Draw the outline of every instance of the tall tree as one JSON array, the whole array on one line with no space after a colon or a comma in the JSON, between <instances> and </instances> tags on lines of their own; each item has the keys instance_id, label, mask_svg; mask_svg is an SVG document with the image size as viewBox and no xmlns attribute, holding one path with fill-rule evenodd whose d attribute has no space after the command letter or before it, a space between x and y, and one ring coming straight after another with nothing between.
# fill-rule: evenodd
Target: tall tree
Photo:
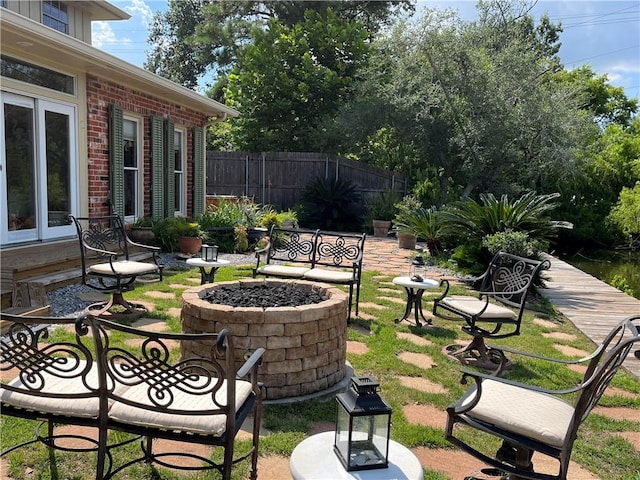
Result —
<instances>
[{"instance_id":1,"label":"tall tree","mask_svg":"<svg viewBox=\"0 0 640 480\"><path fill-rule=\"evenodd\" d=\"M232 123L236 146L241 149L264 151L264 150L309 151L321 119L336 112L340 104L348 99L351 87L368 50L366 41L367 33L363 24L338 18L330 8L324 12L306 11L304 21L288 27L274 20L269 21L267 30L254 28L250 45L246 47L242 60L229 76L227 95L228 104L240 110L241 116Z\"/></svg>"},{"instance_id":2,"label":"tall tree","mask_svg":"<svg viewBox=\"0 0 640 480\"><path fill-rule=\"evenodd\" d=\"M557 58L559 27L555 27L544 17L536 27L528 12L527 3L496 0L480 3L480 16L477 22L463 22L452 12L427 10L417 23L402 22L387 38L379 40L374 65L384 65L384 73L374 77L376 93L392 111L386 116L402 138L416 149L421 162L432 166L417 169L423 172L437 172L440 202L447 202L451 185L461 185L463 197L483 191L516 194L531 190L545 191L562 174L573 171L573 148L591 131L588 114L577 114L577 101L568 89L551 82L555 71L561 68Z\"/></svg>"},{"instance_id":3,"label":"tall tree","mask_svg":"<svg viewBox=\"0 0 640 480\"><path fill-rule=\"evenodd\" d=\"M230 1L224 0L170 0L167 11L156 13L148 38L151 49L147 54L146 69L191 88L195 87L205 74L213 73L215 77L223 77L242 57L244 48L251 43L253 28L266 29L270 21L274 20L288 28L305 21L305 11L325 12L329 7L342 21L363 23L371 38L397 14L414 10L414 0L375 1L359 0L277 0L265 1L243 0Z\"/></svg>"}]
</instances>

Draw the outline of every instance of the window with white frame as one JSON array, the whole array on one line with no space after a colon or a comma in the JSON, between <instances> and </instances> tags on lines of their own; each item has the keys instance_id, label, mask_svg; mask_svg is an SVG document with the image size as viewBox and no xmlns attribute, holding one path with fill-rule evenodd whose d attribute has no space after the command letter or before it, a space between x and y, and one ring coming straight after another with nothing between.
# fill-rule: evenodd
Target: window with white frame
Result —
<instances>
[{"instance_id":1,"label":"window with white frame","mask_svg":"<svg viewBox=\"0 0 640 480\"><path fill-rule=\"evenodd\" d=\"M65 34L69 34L69 21L67 7L64 3L58 0L44 0L42 4L42 23L45 25Z\"/></svg>"},{"instance_id":2,"label":"window with white frame","mask_svg":"<svg viewBox=\"0 0 640 480\"><path fill-rule=\"evenodd\" d=\"M140 151L142 143L140 140L141 128L137 119L126 117L123 118L123 156L124 162L123 166L124 172L124 215L126 220L133 220L142 215L141 206L141 200L140 179L142 178L141 171L141 160L142 156Z\"/></svg>"},{"instance_id":3,"label":"window with white frame","mask_svg":"<svg viewBox=\"0 0 640 480\"><path fill-rule=\"evenodd\" d=\"M185 141L186 135L184 130L176 128L174 132L174 175L175 215L180 216L186 216L185 174L186 166L186 162Z\"/></svg>"}]
</instances>

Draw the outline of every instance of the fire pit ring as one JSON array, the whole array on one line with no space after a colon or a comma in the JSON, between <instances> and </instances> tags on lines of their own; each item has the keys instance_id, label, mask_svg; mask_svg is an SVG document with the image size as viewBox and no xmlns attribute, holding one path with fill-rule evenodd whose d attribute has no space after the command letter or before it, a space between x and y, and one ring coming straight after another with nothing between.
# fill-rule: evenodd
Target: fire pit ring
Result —
<instances>
[{"instance_id":1,"label":"fire pit ring","mask_svg":"<svg viewBox=\"0 0 640 480\"><path fill-rule=\"evenodd\" d=\"M243 362L246 351L263 347L266 351L259 372L259 380L265 384L266 400L281 399L309 395L326 390L342 380L346 372L346 339L348 303L348 294L331 285L309 281L273 279L247 279L236 281L214 283L188 289L182 294L181 324L184 333L220 332L225 327L233 337L237 366ZM279 286L283 284L292 285L306 290L317 289L328 299L318 303L287 307L237 307L209 302L203 298L210 290L227 286L242 288L264 285ZM182 357L208 357L212 347L196 342L182 342L181 349Z\"/></svg>"}]
</instances>

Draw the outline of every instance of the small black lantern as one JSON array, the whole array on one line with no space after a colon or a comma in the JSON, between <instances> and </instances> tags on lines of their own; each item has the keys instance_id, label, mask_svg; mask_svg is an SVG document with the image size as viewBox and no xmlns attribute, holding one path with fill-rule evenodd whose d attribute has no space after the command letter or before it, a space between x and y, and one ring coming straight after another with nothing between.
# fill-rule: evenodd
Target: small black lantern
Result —
<instances>
[{"instance_id":1,"label":"small black lantern","mask_svg":"<svg viewBox=\"0 0 640 480\"><path fill-rule=\"evenodd\" d=\"M218 245L209 245L203 244L202 246L201 257L204 261L213 262L217 261L218 253Z\"/></svg>"},{"instance_id":2,"label":"small black lantern","mask_svg":"<svg viewBox=\"0 0 640 480\"><path fill-rule=\"evenodd\" d=\"M334 451L347 471L388 468L388 458L390 435L390 427L392 408L378 395L379 383L372 377L352 377L350 387L346 392L337 395L337 418L335 436Z\"/></svg>"}]
</instances>

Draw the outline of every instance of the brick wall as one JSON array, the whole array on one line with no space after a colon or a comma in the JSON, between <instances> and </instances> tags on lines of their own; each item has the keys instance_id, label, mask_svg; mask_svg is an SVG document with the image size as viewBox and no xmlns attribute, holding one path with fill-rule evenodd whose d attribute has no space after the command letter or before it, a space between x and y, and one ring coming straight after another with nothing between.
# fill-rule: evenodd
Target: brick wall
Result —
<instances>
[{"instance_id":1,"label":"brick wall","mask_svg":"<svg viewBox=\"0 0 640 480\"><path fill-rule=\"evenodd\" d=\"M93 76L87 76L87 155L88 159L89 215L105 215L109 213L108 207L104 205L110 188L109 175L109 157L108 114L109 104L115 103L123 109L125 114L133 114L144 117L143 153L144 191L144 214L149 215L151 206L150 117L154 116L167 117L177 126L186 127L187 131L186 147L187 153L186 171L187 179L187 201L188 215L191 215L192 201L193 162L192 127L204 125L206 118L205 114L151 96Z\"/></svg>"}]
</instances>

